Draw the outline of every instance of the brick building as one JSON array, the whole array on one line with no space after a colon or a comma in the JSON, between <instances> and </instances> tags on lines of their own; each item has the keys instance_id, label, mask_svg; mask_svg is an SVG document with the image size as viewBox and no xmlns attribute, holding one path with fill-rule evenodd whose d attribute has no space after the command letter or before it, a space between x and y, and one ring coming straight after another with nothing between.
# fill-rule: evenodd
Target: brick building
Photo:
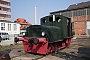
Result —
<instances>
[{"instance_id":1,"label":"brick building","mask_svg":"<svg viewBox=\"0 0 90 60\"><path fill-rule=\"evenodd\" d=\"M73 29L75 33L75 35L80 35L87 34L88 35L89 34L90 36L90 1L86 1L88 2L83 2L75 4L70 5L67 9L53 12L50 12L50 14L57 15L63 15L71 18L71 20L73 24Z\"/></svg>"},{"instance_id":2,"label":"brick building","mask_svg":"<svg viewBox=\"0 0 90 60\"><path fill-rule=\"evenodd\" d=\"M0 20L9 21L11 20L11 11L10 4L10 0L0 0Z\"/></svg>"}]
</instances>

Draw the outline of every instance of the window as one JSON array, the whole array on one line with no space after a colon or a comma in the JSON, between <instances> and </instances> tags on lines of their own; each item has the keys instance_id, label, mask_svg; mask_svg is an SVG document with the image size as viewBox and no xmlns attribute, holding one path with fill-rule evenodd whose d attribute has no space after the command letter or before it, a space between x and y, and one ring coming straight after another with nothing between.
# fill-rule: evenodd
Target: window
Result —
<instances>
[{"instance_id":1,"label":"window","mask_svg":"<svg viewBox=\"0 0 90 60\"><path fill-rule=\"evenodd\" d=\"M0 4L2 4L10 6L10 2L0 1Z\"/></svg>"},{"instance_id":2,"label":"window","mask_svg":"<svg viewBox=\"0 0 90 60\"><path fill-rule=\"evenodd\" d=\"M17 25L15 23L13 27L14 31L17 30Z\"/></svg>"},{"instance_id":3,"label":"window","mask_svg":"<svg viewBox=\"0 0 90 60\"><path fill-rule=\"evenodd\" d=\"M72 15L72 11L69 11L65 12L60 12L60 15L65 15L63 16L71 17Z\"/></svg>"},{"instance_id":4,"label":"window","mask_svg":"<svg viewBox=\"0 0 90 60\"><path fill-rule=\"evenodd\" d=\"M11 12L11 9L7 9L8 12Z\"/></svg>"},{"instance_id":5,"label":"window","mask_svg":"<svg viewBox=\"0 0 90 60\"><path fill-rule=\"evenodd\" d=\"M1 23L1 30L5 30L5 23Z\"/></svg>"},{"instance_id":6,"label":"window","mask_svg":"<svg viewBox=\"0 0 90 60\"><path fill-rule=\"evenodd\" d=\"M72 15L72 11L67 11L67 12L66 16L69 17L73 16Z\"/></svg>"},{"instance_id":7,"label":"window","mask_svg":"<svg viewBox=\"0 0 90 60\"><path fill-rule=\"evenodd\" d=\"M10 32L11 28L11 24L8 24L8 29Z\"/></svg>"},{"instance_id":8,"label":"window","mask_svg":"<svg viewBox=\"0 0 90 60\"><path fill-rule=\"evenodd\" d=\"M45 23L46 23L46 19L43 19L42 22Z\"/></svg>"},{"instance_id":9,"label":"window","mask_svg":"<svg viewBox=\"0 0 90 60\"><path fill-rule=\"evenodd\" d=\"M11 15L6 15L7 18L11 18Z\"/></svg>"},{"instance_id":10,"label":"window","mask_svg":"<svg viewBox=\"0 0 90 60\"><path fill-rule=\"evenodd\" d=\"M49 20L51 22L53 22L53 17L50 17Z\"/></svg>"},{"instance_id":11,"label":"window","mask_svg":"<svg viewBox=\"0 0 90 60\"><path fill-rule=\"evenodd\" d=\"M60 16L59 18L58 16L56 19L57 22L60 22L61 20Z\"/></svg>"},{"instance_id":12,"label":"window","mask_svg":"<svg viewBox=\"0 0 90 60\"><path fill-rule=\"evenodd\" d=\"M1 11L1 6L0 9Z\"/></svg>"},{"instance_id":13,"label":"window","mask_svg":"<svg viewBox=\"0 0 90 60\"><path fill-rule=\"evenodd\" d=\"M10 6L10 2L8 2L7 5Z\"/></svg>"},{"instance_id":14,"label":"window","mask_svg":"<svg viewBox=\"0 0 90 60\"><path fill-rule=\"evenodd\" d=\"M77 16L77 11L75 11L77 10L73 11L73 16Z\"/></svg>"},{"instance_id":15,"label":"window","mask_svg":"<svg viewBox=\"0 0 90 60\"><path fill-rule=\"evenodd\" d=\"M87 11L87 15L90 15L90 8L88 8Z\"/></svg>"}]
</instances>

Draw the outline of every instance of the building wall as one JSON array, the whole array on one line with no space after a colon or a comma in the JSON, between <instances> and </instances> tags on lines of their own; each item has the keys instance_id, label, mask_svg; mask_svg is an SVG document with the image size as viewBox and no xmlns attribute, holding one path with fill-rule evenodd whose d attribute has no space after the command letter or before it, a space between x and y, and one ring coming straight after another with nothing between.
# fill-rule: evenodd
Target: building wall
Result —
<instances>
[{"instance_id":1,"label":"building wall","mask_svg":"<svg viewBox=\"0 0 90 60\"><path fill-rule=\"evenodd\" d=\"M84 20L83 22L81 21L79 22L74 22L74 30L76 35L82 35L86 34L86 22Z\"/></svg>"},{"instance_id":2,"label":"building wall","mask_svg":"<svg viewBox=\"0 0 90 60\"><path fill-rule=\"evenodd\" d=\"M86 16L77 16L71 17L72 22L79 21L83 21L90 20L90 15Z\"/></svg>"},{"instance_id":3,"label":"building wall","mask_svg":"<svg viewBox=\"0 0 90 60\"><path fill-rule=\"evenodd\" d=\"M86 29L87 31L86 26L86 21L89 20L90 20L90 15L86 16L81 16L71 17L71 20L74 20L71 22L74 22L74 27L75 35L81 35L86 34Z\"/></svg>"},{"instance_id":4,"label":"building wall","mask_svg":"<svg viewBox=\"0 0 90 60\"><path fill-rule=\"evenodd\" d=\"M72 24L74 29L73 29L75 33L75 35L83 35L83 34L87 34L88 35L88 34L90 35L90 25L88 24L90 22L90 1L87 1L87 2L81 2L81 3L73 4L68 7L67 9L64 10L56 11L56 12L52 12L50 14L54 14L54 15L57 15L58 14L58 15L63 15L67 17L70 17L73 24ZM86 25L89 25L89 26ZM87 22L88 21L88 23ZM88 28L87 28L88 27Z\"/></svg>"},{"instance_id":5,"label":"building wall","mask_svg":"<svg viewBox=\"0 0 90 60\"><path fill-rule=\"evenodd\" d=\"M11 11L10 4L10 0L0 0L0 20L4 20L9 21L11 20Z\"/></svg>"},{"instance_id":6,"label":"building wall","mask_svg":"<svg viewBox=\"0 0 90 60\"><path fill-rule=\"evenodd\" d=\"M50 14L59 15L63 15L71 18L71 21L75 24L73 24L75 35L79 35L86 34L87 30L86 32L87 28L86 30L86 21L89 20L90 20L90 7L88 8L86 8L74 10L66 11L68 10L59 12L53 13ZM81 26L82 26L82 27L81 28Z\"/></svg>"},{"instance_id":7,"label":"building wall","mask_svg":"<svg viewBox=\"0 0 90 60\"><path fill-rule=\"evenodd\" d=\"M6 32L10 34L19 34L20 32L20 24L16 23L8 22L0 22L0 32Z\"/></svg>"}]
</instances>

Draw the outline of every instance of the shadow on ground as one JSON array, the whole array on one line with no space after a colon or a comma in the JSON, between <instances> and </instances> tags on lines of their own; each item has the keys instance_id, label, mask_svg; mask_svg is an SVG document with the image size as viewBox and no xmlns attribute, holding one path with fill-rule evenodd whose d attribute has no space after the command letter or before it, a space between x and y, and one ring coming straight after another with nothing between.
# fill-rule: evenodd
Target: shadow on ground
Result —
<instances>
[{"instance_id":1,"label":"shadow on ground","mask_svg":"<svg viewBox=\"0 0 90 60\"><path fill-rule=\"evenodd\" d=\"M79 48L78 49L78 56L79 56L86 59L90 60L90 47L81 47Z\"/></svg>"},{"instance_id":2,"label":"shadow on ground","mask_svg":"<svg viewBox=\"0 0 90 60\"><path fill-rule=\"evenodd\" d=\"M0 60L11 60L10 56L9 55L9 54L11 50L7 50L3 51L0 51Z\"/></svg>"},{"instance_id":3,"label":"shadow on ground","mask_svg":"<svg viewBox=\"0 0 90 60\"><path fill-rule=\"evenodd\" d=\"M79 47L78 50L77 54L74 52L66 53L68 52L63 52L59 51L52 53L52 56L55 56L61 58L65 60L90 60L90 48L86 47ZM66 47L66 49L67 49L67 48Z\"/></svg>"}]
</instances>

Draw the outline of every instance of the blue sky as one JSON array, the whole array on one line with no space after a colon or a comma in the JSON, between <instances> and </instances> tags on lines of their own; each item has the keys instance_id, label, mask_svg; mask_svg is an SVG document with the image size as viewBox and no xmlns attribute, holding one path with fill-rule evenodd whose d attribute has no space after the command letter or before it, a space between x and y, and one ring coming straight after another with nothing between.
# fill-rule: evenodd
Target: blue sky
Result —
<instances>
[{"instance_id":1,"label":"blue sky","mask_svg":"<svg viewBox=\"0 0 90 60\"><path fill-rule=\"evenodd\" d=\"M11 0L11 20L12 22L18 18L23 18L30 22L32 24L34 24L34 5L35 5L38 7L36 8L37 12L37 24L40 24L40 18L46 16L47 14L48 16L50 12L58 11L59 10L63 10L67 8L68 8L69 5L78 3L83 2L90 1L88 0Z\"/></svg>"}]
</instances>

